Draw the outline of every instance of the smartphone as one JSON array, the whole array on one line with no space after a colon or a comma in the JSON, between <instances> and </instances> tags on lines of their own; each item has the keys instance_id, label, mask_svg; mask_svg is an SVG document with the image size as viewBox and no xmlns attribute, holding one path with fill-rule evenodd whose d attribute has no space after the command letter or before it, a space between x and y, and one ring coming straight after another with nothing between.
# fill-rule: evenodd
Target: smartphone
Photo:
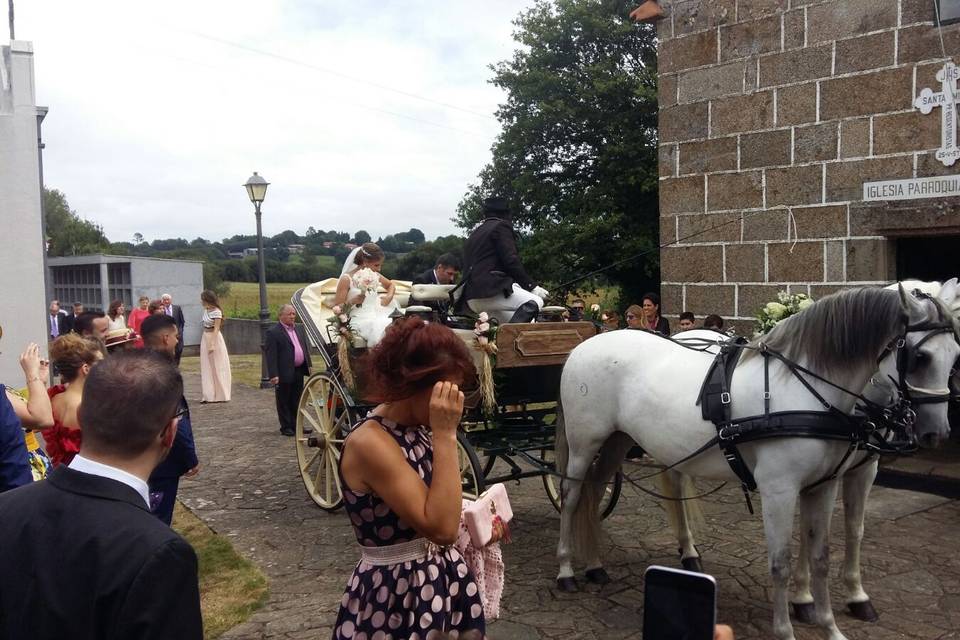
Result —
<instances>
[{"instance_id":1,"label":"smartphone","mask_svg":"<svg viewBox=\"0 0 960 640\"><path fill-rule=\"evenodd\" d=\"M713 640L716 621L716 580L710 575L654 565L646 570L644 580L643 640Z\"/></svg>"}]
</instances>

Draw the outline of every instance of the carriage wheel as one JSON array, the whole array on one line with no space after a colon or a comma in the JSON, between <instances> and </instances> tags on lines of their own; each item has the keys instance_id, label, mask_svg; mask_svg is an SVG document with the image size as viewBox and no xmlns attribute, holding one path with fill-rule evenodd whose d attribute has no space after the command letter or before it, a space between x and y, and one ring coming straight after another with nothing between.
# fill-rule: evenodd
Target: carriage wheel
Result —
<instances>
[{"instance_id":1,"label":"carriage wheel","mask_svg":"<svg viewBox=\"0 0 960 640\"><path fill-rule=\"evenodd\" d=\"M485 489L485 477L482 467L475 450L468 440L464 432L458 429L457 434L457 445L459 466L461 478L463 498L476 499Z\"/></svg>"},{"instance_id":2,"label":"carriage wheel","mask_svg":"<svg viewBox=\"0 0 960 640\"><path fill-rule=\"evenodd\" d=\"M342 490L337 469L345 434L354 422L353 410L345 401L345 396L339 381L327 371L311 376L307 381L299 402L295 437L298 463L303 481L308 493L314 502L324 510L331 511L338 509L343 503Z\"/></svg>"},{"instance_id":3,"label":"carriage wheel","mask_svg":"<svg viewBox=\"0 0 960 640\"><path fill-rule=\"evenodd\" d=\"M622 491L623 475L619 469L611 481L606 485L604 493L600 501L600 509L601 517L605 519L614 511ZM562 503L560 489L560 478L550 473L545 473L542 477L545 490L549 499L557 511L561 510ZM542 449L541 455L552 471L556 469L554 449Z\"/></svg>"}]
</instances>

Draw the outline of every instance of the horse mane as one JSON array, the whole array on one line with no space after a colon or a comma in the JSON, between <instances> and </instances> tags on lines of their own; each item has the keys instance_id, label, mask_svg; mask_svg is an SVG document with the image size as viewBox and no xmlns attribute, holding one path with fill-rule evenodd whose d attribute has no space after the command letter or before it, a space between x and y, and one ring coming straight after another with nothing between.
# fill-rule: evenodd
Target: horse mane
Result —
<instances>
[{"instance_id":1,"label":"horse mane","mask_svg":"<svg viewBox=\"0 0 960 640\"><path fill-rule=\"evenodd\" d=\"M856 369L864 366L875 367L877 356L901 327L904 320L898 292L871 287L865 287L838 292L822 298L806 309L778 323L768 334L756 338L749 343L754 347L765 345L791 359L819 371ZM748 359L758 352L749 349L745 354Z\"/></svg>"}]
</instances>

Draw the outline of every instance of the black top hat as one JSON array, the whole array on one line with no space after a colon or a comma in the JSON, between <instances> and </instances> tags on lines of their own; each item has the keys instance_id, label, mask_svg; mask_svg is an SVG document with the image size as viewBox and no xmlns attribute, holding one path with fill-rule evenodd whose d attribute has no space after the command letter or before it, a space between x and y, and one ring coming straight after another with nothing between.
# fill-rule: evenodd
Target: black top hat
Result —
<instances>
[{"instance_id":1,"label":"black top hat","mask_svg":"<svg viewBox=\"0 0 960 640\"><path fill-rule=\"evenodd\" d=\"M509 204L506 198L500 197L488 197L483 202L483 214L486 216L510 217L510 213Z\"/></svg>"}]
</instances>

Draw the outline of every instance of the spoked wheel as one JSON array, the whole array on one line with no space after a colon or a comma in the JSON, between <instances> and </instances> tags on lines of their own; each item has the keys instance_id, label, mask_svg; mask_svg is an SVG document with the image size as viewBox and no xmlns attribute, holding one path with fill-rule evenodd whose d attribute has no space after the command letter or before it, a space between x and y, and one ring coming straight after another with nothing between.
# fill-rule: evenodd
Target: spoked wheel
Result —
<instances>
[{"instance_id":1,"label":"spoked wheel","mask_svg":"<svg viewBox=\"0 0 960 640\"><path fill-rule=\"evenodd\" d=\"M303 481L308 493L315 503L324 510L331 511L338 509L343 503L342 490L337 469L346 432L355 421L354 411L346 404L343 388L337 379L326 371L310 377L307 381L299 402L295 437L298 463Z\"/></svg>"},{"instance_id":2,"label":"spoked wheel","mask_svg":"<svg viewBox=\"0 0 960 640\"><path fill-rule=\"evenodd\" d=\"M600 513L602 518L607 518L614 510L622 491L623 475L619 469L614 475L611 481L606 484L604 493L600 501ZM549 499L559 513L562 505L560 489L560 478L547 472L542 477L545 490ZM544 461L548 463L550 469L556 471L554 449L542 449L541 453Z\"/></svg>"},{"instance_id":3,"label":"spoked wheel","mask_svg":"<svg viewBox=\"0 0 960 640\"><path fill-rule=\"evenodd\" d=\"M485 476L482 467L475 450L462 430L457 431L457 443L458 457L462 486L463 498L476 499L485 489Z\"/></svg>"}]
</instances>

